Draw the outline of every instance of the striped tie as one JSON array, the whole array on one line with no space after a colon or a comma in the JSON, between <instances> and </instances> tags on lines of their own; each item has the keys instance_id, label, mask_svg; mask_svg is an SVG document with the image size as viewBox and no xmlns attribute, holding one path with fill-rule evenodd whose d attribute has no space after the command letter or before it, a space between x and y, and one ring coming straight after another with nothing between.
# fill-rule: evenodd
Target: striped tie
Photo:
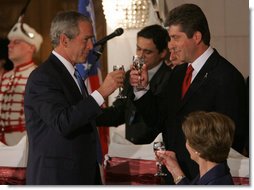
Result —
<instances>
[{"instance_id":1,"label":"striped tie","mask_svg":"<svg viewBox=\"0 0 254 190\"><path fill-rule=\"evenodd\" d=\"M74 75L78 82L79 87L80 87L81 93L85 98L88 94L85 86L84 81L82 78L82 77L76 67L75 70Z\"/></svg>"}]
</instances>

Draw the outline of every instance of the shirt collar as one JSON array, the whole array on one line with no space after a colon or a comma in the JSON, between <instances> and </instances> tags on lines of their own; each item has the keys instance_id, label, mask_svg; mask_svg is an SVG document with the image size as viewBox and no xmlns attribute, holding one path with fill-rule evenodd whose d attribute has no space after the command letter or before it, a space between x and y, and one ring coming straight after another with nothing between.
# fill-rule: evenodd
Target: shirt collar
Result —
<instances>
[{"instance_id":1,"label":"shirt collar","mask_svg":"<svg viewBox=\"0 0 254 190\"><path fill-rule=\"evenodd\" d=\"M53 49L52 54L53 54L61 61L71 75L74 76L74 74L75 70L73 65L62 56L55 51Z\"/></svg>"},{"instance_id":2,"label":"shirt collar","mask_svg":"<svg viewBox=\"0 0 254 190\"><path fill-rule=\"evenodd\" d=\"M198 73L203 66L207 60L211 55L214 51L212 47L210 45L207 50L192 63L192 66L195 72Z\"/></svg>"},{"instance_id":3,"label":"shirt collar","mask_svg":"<svg viewBox=\"0 0 254 190\"><path fill-rule=\"evenodd\" d=\"M35 64L34 63L31 59L31 61L21 64L20 64L14 67L16 68L13 68L17 71L21 71L26 69Z\"/></svg>"}]
</instances>

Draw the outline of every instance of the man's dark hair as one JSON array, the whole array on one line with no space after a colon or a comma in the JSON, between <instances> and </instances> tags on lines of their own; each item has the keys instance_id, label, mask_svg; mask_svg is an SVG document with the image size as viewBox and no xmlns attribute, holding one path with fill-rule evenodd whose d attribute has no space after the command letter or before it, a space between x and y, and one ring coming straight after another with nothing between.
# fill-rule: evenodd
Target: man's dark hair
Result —
<instances>
[{"instance_id":1,"label":"man's dark hair","mask_svg":"<svg viewBox=\"0 0 254 190\"><path fill-rule=\"evenodd\" d=\"M180 25L182 30L182 32L186 33L187 37L189 38L193 37L193 34L198 31L202 34L202 40L205 44L209 46L210 44L210 32L207 20L205 15L199 6L198 6L194 4L184 4L175 8L170 11L165 22L165 26L168 27L172 25Z\"/></svg>"},{"instance_id":2,"label":"man's dark hair","mask_svg":"<svg viewBox=\"0 0 254 190\"><path fill-rule=\"evenodd\" d=\"M148 39L152 39L154 43L155 44L157 49L158 49L159 53L161 52L165 49L167 49L168 45L169 37L168 33L166 29L159 25L155 24L156 25L152 25L145 27L142 29L137 33L137 37L143 37Z\"/></svg>"}]
</instances>

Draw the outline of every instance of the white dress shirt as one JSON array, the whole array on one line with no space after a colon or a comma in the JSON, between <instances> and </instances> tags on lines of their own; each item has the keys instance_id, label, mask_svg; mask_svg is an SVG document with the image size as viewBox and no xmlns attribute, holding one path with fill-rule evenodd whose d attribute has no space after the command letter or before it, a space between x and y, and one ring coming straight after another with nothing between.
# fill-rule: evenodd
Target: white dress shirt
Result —
<instances>
[{"instance_id":1,"label":"white dress shirt","mask_svg":"<svg viewBox=\"0 0 254 190\"><path fill-rule=\"evenodd\" d=\"M80 88L77 80L75 76L74 75L75 69L73 65L62 56L55 51L53 49L52 53L61 61L68 71L72 77L73 79L76 83L80 91L81 94L81 90ZM101 94L96 90L90 94L95 100L100 107L104 102L105 101Z\"/></svg>"},{"instance_id":2,"label":"white dress shirt","mask_svg":"<svg viewBox=\"0 0 254 190\"><path fill-rule=\"evenodd\" d=\"M193 69L194 69L192 73L192 76L191 83L197 75L198 73L204 65L207 60L211 55L214 51L212 47L210 45L207 50L192 63L189 63L188 66L191 64L192 64Z\"/></svg>"},{"instance_id":3,"label":"white dress shirt","mask_svg":"<svg viewBox=\"0 0 254 190\"><path fill-rule=\"evenodd\" d=\"M192 78L191 83L197 75L198 73L204 65L207 60L211 55L214 51L212 47L210 45L207 50L192 63L187 64L189 65L192 64L193 69L194 69L192 73ZM134 87L134 93L135 97L134 100L137 100L143 96L150 88L149 84L146 88L138 91ZM152 78L155 73L159 68L162 63L161 64L154 68L148 71L148 73L149 79ZM149 72L150 72L152 73L149 74ZM152 75L151 77L149 76Z\"/></svg>"}]
</instances>

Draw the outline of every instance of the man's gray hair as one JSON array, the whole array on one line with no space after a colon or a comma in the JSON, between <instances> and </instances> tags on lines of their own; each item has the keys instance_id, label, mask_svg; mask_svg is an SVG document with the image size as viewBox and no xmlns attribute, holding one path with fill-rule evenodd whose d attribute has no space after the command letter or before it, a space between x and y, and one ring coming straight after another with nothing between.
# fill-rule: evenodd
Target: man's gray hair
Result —
<instances>
[{"instance_id":1,"label":"man's gray hair","mask_svg":"<svg viewBox=\"0 0 254 190\"><path fill-rule=\"evenodd\" d=\"M64 12L59 12L54 18L52 21L50 30L51 42L51 43L54 48L58 46L60 42L60 36L61 34L65 34L69 39L72 39L76 37L79 33L79 23L80 21L91 22L91 19L76 11L62 11Z\"/></svg>"}]
</instances>

